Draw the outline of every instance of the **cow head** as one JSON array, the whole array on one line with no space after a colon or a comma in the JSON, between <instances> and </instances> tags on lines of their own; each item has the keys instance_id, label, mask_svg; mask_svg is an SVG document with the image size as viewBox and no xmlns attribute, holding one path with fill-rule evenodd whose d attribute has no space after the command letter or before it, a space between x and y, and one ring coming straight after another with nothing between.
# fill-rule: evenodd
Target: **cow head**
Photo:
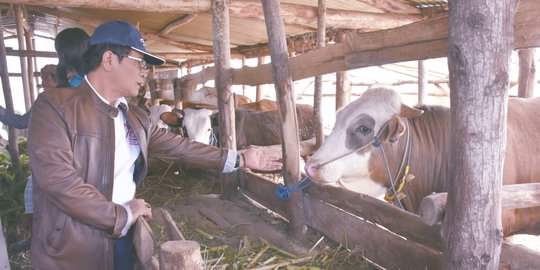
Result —
<instances>
[{"instance_id":1,"label":"cow head","mask_svg":"<svg viewBox=\"0 0 540 270\"><path fill-rule=\"evenodd\" d=\"M374 88L368 90L358 99L347 106L337 113L335 125L332 131L321 146L311 157L306 164L306 173L317 182L328 183L359 181L367 181L372 184L368 165L373 147L372 145L377 135L381 142L394 142L405 132L405 126L400 117L416 117L422 114L422 111L404 105L398 93L388 88Z\"/></svg>"},{"instance_id":2,"label":"cow head","mask_svg":"<svg viewBox=\"0 0 540 270\"><path fill-rule=\"evenodd\" d=\"M191 108L181 110L177 109L172 112L162 114L160 117L166 124L172 127L181 127L184 133L183 136L205 144L209 144L213 133L211 123L211 117L214 113L214 111L206 108L195 109Z\"/></svg>"}]
</instances>

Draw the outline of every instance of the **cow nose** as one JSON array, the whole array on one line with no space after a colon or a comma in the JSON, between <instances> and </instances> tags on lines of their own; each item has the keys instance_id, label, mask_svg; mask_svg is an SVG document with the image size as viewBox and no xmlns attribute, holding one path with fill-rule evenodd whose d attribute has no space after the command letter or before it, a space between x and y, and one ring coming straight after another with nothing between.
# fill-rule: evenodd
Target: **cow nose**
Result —
<instances>
[{"instance_id":1,"label":"cow nose","mask_svg":"<svg viewBox=\"0 0 540 270\"><path fill-rule=\"evenodd\" d=\"M307 162L305 166L305 170L308 176L309 176L315 179L318 179L319 174L320 170L320 166L318 163L314 162Z\"/></svg>"}]
</instances>

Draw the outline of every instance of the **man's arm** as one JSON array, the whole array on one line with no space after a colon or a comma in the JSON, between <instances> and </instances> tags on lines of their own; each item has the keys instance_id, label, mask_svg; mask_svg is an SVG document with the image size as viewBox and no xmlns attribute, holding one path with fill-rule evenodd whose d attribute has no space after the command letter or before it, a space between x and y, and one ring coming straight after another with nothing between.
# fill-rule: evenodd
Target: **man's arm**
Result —
<instances>
[{"instance_id":1,"label":"man's arm","mask_svg":"<svg viewBox=\"0 0 540 270\"><path fill-rule=\"evenodd\" d=\"M6 110L4 107L0 106L0 122L1 122L6 125L9 126L19 129L24 129L28 128L29 121L31 113L31 109L26 113L24 115L20 115L12 113Z\"/></svg>"}]
</instances>

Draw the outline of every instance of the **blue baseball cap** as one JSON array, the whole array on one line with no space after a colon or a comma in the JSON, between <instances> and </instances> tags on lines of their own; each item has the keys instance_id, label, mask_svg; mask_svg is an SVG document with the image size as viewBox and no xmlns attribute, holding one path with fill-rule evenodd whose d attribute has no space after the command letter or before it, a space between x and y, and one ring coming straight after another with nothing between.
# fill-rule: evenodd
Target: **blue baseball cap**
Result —
<instances>
[{"instance_id":1,"label":"blue baseball cap","mask_svg":"<svg viewBox=\"0 0 540 270\"><path fill-rule=\"evenodd\" d=\"M144 60L148 63L154 65L161 65L165 63L165 60L149 53L146 50L143 43L144 41L135 26L128 22L121 20L113 20L102 24L97 27L88 42L88 45L108 44L125 46L144 54Z\"/></svg>"}]
</instances>

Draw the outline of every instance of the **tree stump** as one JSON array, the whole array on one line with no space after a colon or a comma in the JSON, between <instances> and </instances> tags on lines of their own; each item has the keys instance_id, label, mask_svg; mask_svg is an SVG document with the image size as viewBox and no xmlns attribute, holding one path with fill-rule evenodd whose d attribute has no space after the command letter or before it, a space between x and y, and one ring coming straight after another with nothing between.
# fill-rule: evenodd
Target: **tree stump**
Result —
<instances>
[{"instance_id":1,"label":"tree stump","mask_svg":"<svg viewBox=\"0 0 540 270\"><path fill-rule=\"evenodd\" d=\"M200 250L200 245L194 241L184 240L178 241L168 241L161 244L160 249L160 270L195 270L204 269L204 262L202 258Z\"/></svg>"}]
</instances>

